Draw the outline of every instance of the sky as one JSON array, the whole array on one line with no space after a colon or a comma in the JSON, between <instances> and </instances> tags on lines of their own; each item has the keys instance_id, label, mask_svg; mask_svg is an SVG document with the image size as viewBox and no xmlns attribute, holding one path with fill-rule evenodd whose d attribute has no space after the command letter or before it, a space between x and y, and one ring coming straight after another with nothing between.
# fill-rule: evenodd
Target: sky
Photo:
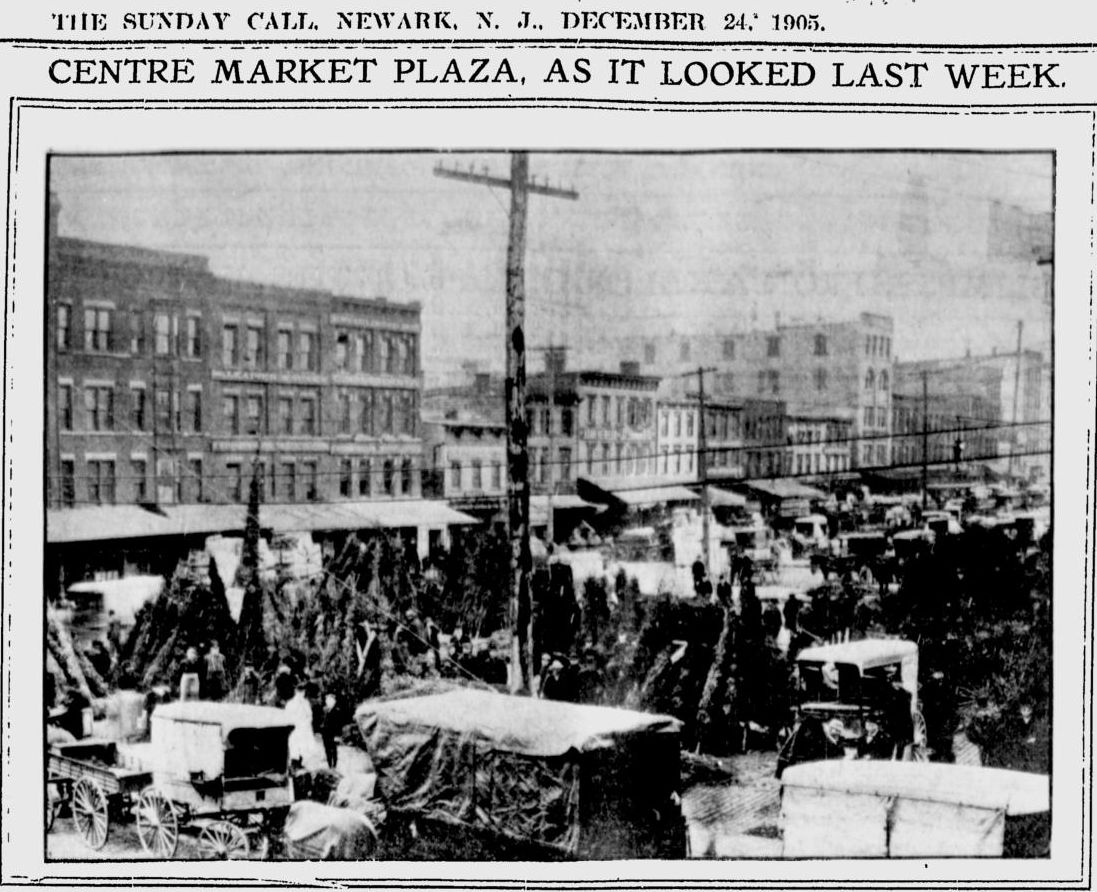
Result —
<instances>
[{"instance_id":1,"label":"sky","mask_svg":"<svg viewBox=\"0 0 1097 892\"><path fill-rule=\"evenodd\" d=\"M897 357L915 359L1014 349L1017 319L1024 320L1028 346L1047 350L1050 315L1041 274L1031 259L1003 257L988 249L990 206L994 201L1045 214L1051 209L1052 165L1048 154L730 153L707 154L531 154L530 167L535 180L576 189L579 200L531 195L527 249L528 344L564 343L587 348L623 335L730 330L772 325L775 319L848 318L863 310L893 315ZM364 153L54 157L50 169L51 188L61 201L61 235L207 255L213 271L224 276L422 304L424 366L429 384L471 359L485 368L502 369L508 192L435 176L435 165L510 175L507 154ZM605 368L630 357L606 355Z\"/></svg>"}]
</instances>

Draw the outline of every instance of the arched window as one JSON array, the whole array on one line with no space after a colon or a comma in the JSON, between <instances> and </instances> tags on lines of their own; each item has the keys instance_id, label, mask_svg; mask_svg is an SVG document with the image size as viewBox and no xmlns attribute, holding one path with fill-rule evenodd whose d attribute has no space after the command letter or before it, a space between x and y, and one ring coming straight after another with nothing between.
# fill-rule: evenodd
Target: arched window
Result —
<instances>
[{"instance_id":1,"label":"arched window","mask_svg":"<svg viewBox=\"0 0 1097 892\"><path fill-rule=\"evenodd\" d=\"M889 386L889 375L887 370L881 370L879 377L879 388L882 390L887 390Z\"/></svg>"},{"instance_id":2,"label":"arched window","mask_svg":"<svg viewBox=\"0 0 1097 892\"><path fill-rule=\"evenodd\" d=\"M866 373L865 382L865 389L873 389L875 386L875 373L873 369L869 368Z\"/></svg>"}]
</instances>

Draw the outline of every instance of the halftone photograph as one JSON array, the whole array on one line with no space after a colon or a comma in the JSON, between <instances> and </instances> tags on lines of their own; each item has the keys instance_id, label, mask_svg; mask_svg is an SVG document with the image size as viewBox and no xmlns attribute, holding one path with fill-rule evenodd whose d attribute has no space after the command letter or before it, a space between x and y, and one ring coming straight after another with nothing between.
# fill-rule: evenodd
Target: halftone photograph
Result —
<instances>
[{"instance_id":1,"label":"halftone photograph","mask_svg":"<svg viewBox=\"0 0 1097 892\"><path fill-rule=\"evenodd\" d=\"M1051 837L1054 153L1019 151L426 151L56 154L47 157L44 379L43 849L48 862L210 859L436 861L1048 857Z\"/></svg>"}]
</instances>

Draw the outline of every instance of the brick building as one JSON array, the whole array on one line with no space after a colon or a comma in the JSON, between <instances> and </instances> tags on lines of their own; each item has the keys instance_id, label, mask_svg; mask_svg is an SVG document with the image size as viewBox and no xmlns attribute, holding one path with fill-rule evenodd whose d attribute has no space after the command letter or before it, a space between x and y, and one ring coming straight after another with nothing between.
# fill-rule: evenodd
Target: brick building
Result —
<instances>
[{"instance_id":1,"label":"brick building","mask_svg":"<svg viewBox=\"0 0 1097 892\"><path fill-rule=\"evenodd\" d=\"M848 417L812 415L795 415L788 418L788 432L789 448L788 465L790 473L799 476L822 475L849 470L851 451L852 419Z\"/></svg>"},{"instance_id":2,"label":"brick building","mask_svg":"<svg viewBox=\"0 0 1097 892\"><path fill-rule=\"evenodd\" d=\"M50 508L133 503L171 505L246 502L253 460L260 463L266 503L418 497L422 447L419 420L420 306L236 281L213 275L204 257L61 237L56 231L60 204L51 196L47 291L48 311L46 445L47 501Z\"/></svg>"},{"instance_id":3,"label":"brick building","mask_svg":"<svg viewBox=\"0 0 1097 892\"><path fill-rule=\"evenodd\" d=\"M663 376L684 391L695 379L678 377L700 366L713 367L709 391L714 400L753 398L783 401L793 415L822 413L851 418L853 438L862 438L850 455L852 466L884 465L890 460L889 441L891 414L893 320L888 316L863 312L853 319L775 324L774 328L689 335L671 333L643 339L639 347L641 372Z\"/></svg>"}]
</instances>

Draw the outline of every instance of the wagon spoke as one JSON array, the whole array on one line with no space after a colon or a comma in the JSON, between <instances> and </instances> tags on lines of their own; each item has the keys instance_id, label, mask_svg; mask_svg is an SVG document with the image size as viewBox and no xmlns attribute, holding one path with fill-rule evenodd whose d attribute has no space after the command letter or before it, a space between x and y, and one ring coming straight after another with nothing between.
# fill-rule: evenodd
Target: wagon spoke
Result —
<instances>
[{"instance_id":1,"label":"wagon spoke","mask_svg":"<svg viewBox=\"0 0 1097 892\"><path fill-rule=\"evenodd\" d=\"M97 781L88 777L81 777L74 785L72 795L72 807L74 822L78 831L90 848L99 849L105 844L109 830L108 801L105 793Z\"/></svg>"},{"instance_id":2,"label":"wagon spoke","mask_svg":"<svg viewBox=\"0 0 1097 892\"><path fill-rule=\"evenodd\" d=\"M138 837L145 851L159 858L171 858L175 853L178 840L178 818L174 807L170 801L154 788L148 788L141 793L136 811Z\"/></svg>"}]
</instances>

